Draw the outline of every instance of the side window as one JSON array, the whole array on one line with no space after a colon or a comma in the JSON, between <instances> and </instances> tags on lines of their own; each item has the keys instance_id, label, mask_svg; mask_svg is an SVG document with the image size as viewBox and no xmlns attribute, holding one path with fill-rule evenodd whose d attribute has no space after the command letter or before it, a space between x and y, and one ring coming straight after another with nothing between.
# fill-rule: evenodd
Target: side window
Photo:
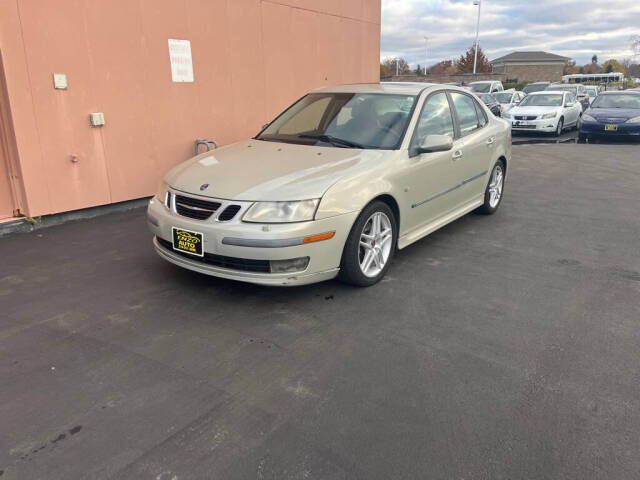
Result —
<instances>
[{"instance_id":1,"label":"side window","mask_svg":"<svg viewBox=\"0 0 640 480\"><path fill-rule=\"evenodd\" d=\"M414 144L419 145L427 135L449 135L454 139L454 126L451 112L448 100L445 92L440 92L430 96L427 100L424 105L416 126L416 133L414 137Z\"/></svg>"},{"instance_id":2,"label":"side window","mask_svg":"<svg viewBox=\"0 0 640 480\"><path fill-rule=\"evenodd\" d=\"M471 97L464 94L451 92L451 95L458 118L460 130L462 136L468 134L479 127L480 123L478 117L476 109L475 102Z\"/></svg>"},{"instance_id":3,"label":"side window","mask_svg":"<svg viewBox=\"0 0 640 480\"><path fill-rule=\"evenodd\" d=\"M478 102L474 101L473 103L474 103L478 120L478 127L480 128L486 125L488 121L488 119L482 107L481 106Z\"/></svg>"}]
</instances>

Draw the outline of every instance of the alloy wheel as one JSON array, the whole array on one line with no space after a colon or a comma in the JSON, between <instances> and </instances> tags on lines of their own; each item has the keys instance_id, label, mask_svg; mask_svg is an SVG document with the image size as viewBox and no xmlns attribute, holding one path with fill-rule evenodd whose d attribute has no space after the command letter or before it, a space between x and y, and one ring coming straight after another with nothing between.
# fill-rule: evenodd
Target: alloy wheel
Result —
<instances>
[{"instance_id":1,"label":"alloy wheel","mask_svg":"<svg viewBox=\"0 0 640 480\"><path fill-rule=\"evenodd\" d=\"M368 277L376 277L384 268L390 256L392 247L393 231L391 221L385 213L379 211L372 214L366 222L360 235L360 239L358 251L358 260L362 273Z\"/></svg>"},{"instance_id":2,"label":"alloy wheel","mask_svg":"<svg viewBox=\"0 0 640 480\"><path fill-rule=\"evenodd\" d=\"M489 185L489 204L491 208L496 208L501 198L503 189L504 181L504 171L502 165L499 164L494 167Z\"/></svg>"}]
</instances>

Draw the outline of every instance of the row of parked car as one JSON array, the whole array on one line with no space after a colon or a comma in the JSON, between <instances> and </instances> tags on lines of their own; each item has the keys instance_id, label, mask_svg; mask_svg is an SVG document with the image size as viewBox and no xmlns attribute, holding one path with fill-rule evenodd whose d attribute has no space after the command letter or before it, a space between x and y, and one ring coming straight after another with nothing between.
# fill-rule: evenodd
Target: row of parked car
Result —
<instances>
[{"instance_id":1,"label":"row of parked car","mask_svg":"<svg viewBox=\"0 0 640 480\"><path fill-rule=\"evenodd\" d=\"M526 85L521 92L513 89L504 90L502 83L498 81L479 81L470 83L468 87L484 102L494 115L499 116L511 123L512 131L543 132L560 136L565 129L579 129L579 140L586 140L596 137L629 137L640 139L640 89L620 91L602 91L601 86L588 86L580 84L560 84L548 82L537 82Z\"/></svg>"}]
</instances>

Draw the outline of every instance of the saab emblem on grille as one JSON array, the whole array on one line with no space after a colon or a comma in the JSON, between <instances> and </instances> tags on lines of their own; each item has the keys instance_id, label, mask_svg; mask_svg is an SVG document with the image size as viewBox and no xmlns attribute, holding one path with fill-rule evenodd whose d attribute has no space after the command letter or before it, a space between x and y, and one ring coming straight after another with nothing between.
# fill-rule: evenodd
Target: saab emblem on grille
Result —
<instances>
[{"instance_id":1,"label":"saab emblem on grille","mask_svg":"<svg viewBox=\"0 0 640 480\"><path fill-rule=\"evenodd\" d=\"M205 183L200 186L200 190L203 191L209 187L209 184Z\"/></svg>"}]
</instances>

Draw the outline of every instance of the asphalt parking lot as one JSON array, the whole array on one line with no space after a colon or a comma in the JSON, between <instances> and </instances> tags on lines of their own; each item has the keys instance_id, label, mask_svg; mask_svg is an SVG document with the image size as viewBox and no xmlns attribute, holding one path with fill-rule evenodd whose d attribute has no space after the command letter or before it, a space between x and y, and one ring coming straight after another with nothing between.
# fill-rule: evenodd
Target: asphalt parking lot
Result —
<instances>
[{"instance_id":1,"label":"asphalt parking lot","mask_svg":"<svg viewBox=\"0 0 640 480\"><path fill-rule=\"evenodd\" d=\"M290 479L623 479L640 477L640 214L640 158L638 145L560 145L515 145L503 204L495 216L468 215L398 254L384 281L369 289L356 289L335 282L290 289L266 288L211 278L177 268L159 259L152 250L142 208L0 239L0 305L0 471L3 479Z\"/></svg>"}]
</instances>

